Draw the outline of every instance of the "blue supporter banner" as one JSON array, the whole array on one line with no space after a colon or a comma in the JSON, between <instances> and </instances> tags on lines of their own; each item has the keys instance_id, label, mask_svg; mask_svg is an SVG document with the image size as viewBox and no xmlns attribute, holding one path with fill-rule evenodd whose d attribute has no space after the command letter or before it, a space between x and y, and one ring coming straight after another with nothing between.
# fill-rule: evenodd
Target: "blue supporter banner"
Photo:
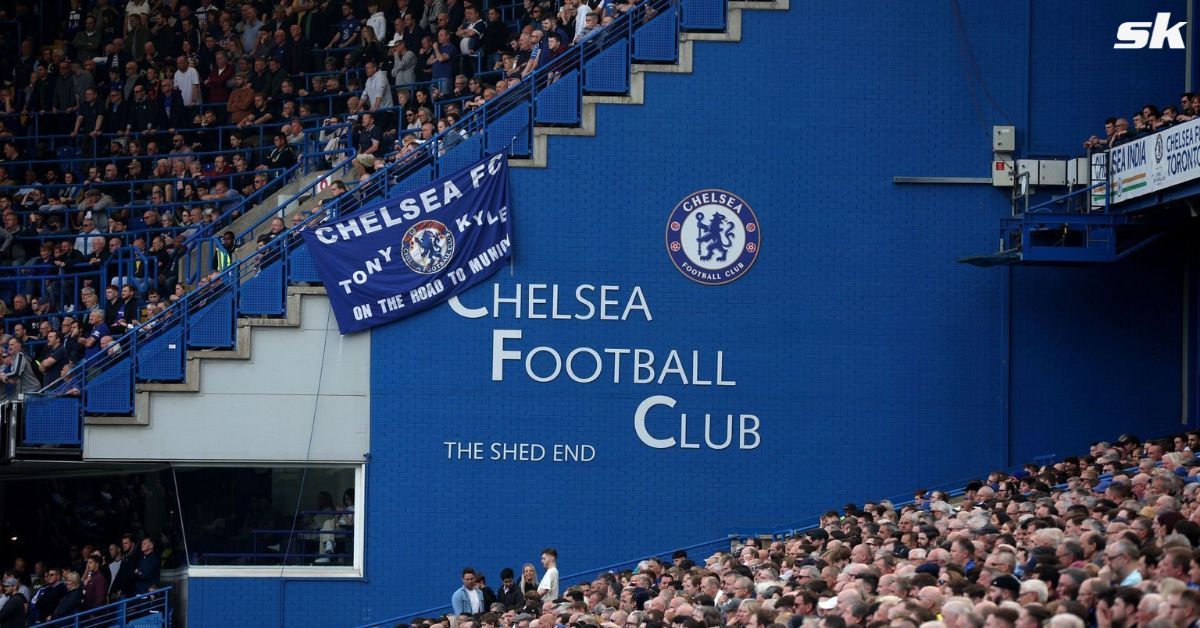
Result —
<instances>
[{"instance_id":1,"label":"blue supporter banner","mask_svg":"<svg viewBox=\"0 0 1200 628\"><path fill-rule=\"evenodd\" d=\"M506 153L499 153L411 192L376 202L354 213L302 233L326 289L341 332L346 335L419 313L463 292L494 274L511 255L508 166Z\"/></svg>"}]
</instances>

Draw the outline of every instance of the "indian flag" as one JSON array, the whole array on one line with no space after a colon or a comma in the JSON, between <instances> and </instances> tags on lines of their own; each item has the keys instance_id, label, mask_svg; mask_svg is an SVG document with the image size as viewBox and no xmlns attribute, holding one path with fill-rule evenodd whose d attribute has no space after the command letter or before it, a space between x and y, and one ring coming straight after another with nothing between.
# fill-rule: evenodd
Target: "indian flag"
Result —
<instances>
[{"instance_id":1,"label":"indian flag","mask_svg":"<svg viewBox=\"0 0 1200 628\"><path fill-rule=\"evenodd\" d=\"M1147 173L1143 172L1119 179L1113 192L1113 196L1117 197L1148 186ZM1100 186L1093 191L1092 198L1093 203L1103 204L1105 198L1106 186Z\"/></svg>"}]
</instances>

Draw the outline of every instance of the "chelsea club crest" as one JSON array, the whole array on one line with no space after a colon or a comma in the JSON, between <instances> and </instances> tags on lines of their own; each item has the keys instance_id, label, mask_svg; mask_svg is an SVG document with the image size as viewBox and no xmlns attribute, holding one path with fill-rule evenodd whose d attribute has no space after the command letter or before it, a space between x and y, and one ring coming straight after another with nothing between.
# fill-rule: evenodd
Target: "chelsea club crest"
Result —
<instances>
[{"instance_id":1,"label":"chelsea club crest","mask_svg":"<svg viewBox=\"0 0 1200 628\"><path fill-rule=\"evenodd\" d=\"M689 195L679 202L670 214L666 232L666 246L671 260L684 275L697 282L708 285L720 285L734 281L746 273L753 264L759 251L761 236L757 217L749 205L741 198L729 192L715 189L706 189Z\"/></svg>"},{"instance_id":2,"label":"chelsea club crest","mask_svg":"<svg viewBox=\"0 0 1200 628\"><path fill-rule=\"evenodd\" d=\"M404 235L401 249L403 262L415 272L425 274L437 273L446 267L452 259L455 251L455 242L452 232L442 223L435 220L424 220L412 226Z\"/></svg>"}]
</instances>

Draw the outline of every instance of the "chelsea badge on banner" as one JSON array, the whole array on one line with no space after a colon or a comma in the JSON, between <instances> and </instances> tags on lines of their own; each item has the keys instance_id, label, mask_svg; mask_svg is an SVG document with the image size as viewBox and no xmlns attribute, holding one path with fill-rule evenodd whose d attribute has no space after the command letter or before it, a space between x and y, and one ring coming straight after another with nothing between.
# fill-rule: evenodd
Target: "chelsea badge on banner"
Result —
<instances>
[{"instance_id":1,"label":"chelsea badge on banner","mask_svg":"<svg viewBox=\"0 0 1200 628\"><path fill-rule=\"evenodd\" d=\"M668 253L674 265L688 278L706 285L719 285L729 283L743 276L753 264L760 249L761 235L758 220L750 205L737 195L719 189L706 189L690 194L680 201L671 212L667 225L666 242Z\"/></svg>"}]
</instances>

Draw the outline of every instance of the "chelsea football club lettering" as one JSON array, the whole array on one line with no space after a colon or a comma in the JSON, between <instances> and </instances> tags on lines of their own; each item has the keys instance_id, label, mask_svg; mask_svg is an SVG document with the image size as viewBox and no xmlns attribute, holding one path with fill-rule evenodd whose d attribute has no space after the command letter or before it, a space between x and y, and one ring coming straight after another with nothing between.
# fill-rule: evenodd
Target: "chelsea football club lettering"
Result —
<instances>
[{"instance_id":1,"label":"chelsea football club lettering","mask_svg":"<svg viewBox=\"0 0 1200 628\"><path fill-rule=\"evenodd\" d=\"M512 381L516 377L543 384L561 381L582 384L604 383L644 386L682 385L733 389L738 385L725 350L714 347L687 349L656 349L622 346L554 346L536 341L524 329L498 328L492 330L491 381L498 382ZM565 321L634 321L647 324L655 321L642 286L631 286L581 284L575 287L536 283L505 286L494 282L491 298L480 305L466 305L456 296L449 299L452 310L461 317L472 319L495 318ZM628 410L633 418L633 436L646 447L655 448L754 450L761 444L762 422L757 415L749 413L715 413L683 407L672 413L662 409L675 409L679 402L673 397L655 393ZM486 444L446 442L448 460L509 460L539 462L544 456L537 455L539 444L532 444L529 457L522 454L486 456ZM695 208L733 202L733 197L703 196L683 201ZM592 449L573 459L585 462L599 454ZM548 461L571 460L558 456L558 444Z\"/></svg>"}]
</instances>

